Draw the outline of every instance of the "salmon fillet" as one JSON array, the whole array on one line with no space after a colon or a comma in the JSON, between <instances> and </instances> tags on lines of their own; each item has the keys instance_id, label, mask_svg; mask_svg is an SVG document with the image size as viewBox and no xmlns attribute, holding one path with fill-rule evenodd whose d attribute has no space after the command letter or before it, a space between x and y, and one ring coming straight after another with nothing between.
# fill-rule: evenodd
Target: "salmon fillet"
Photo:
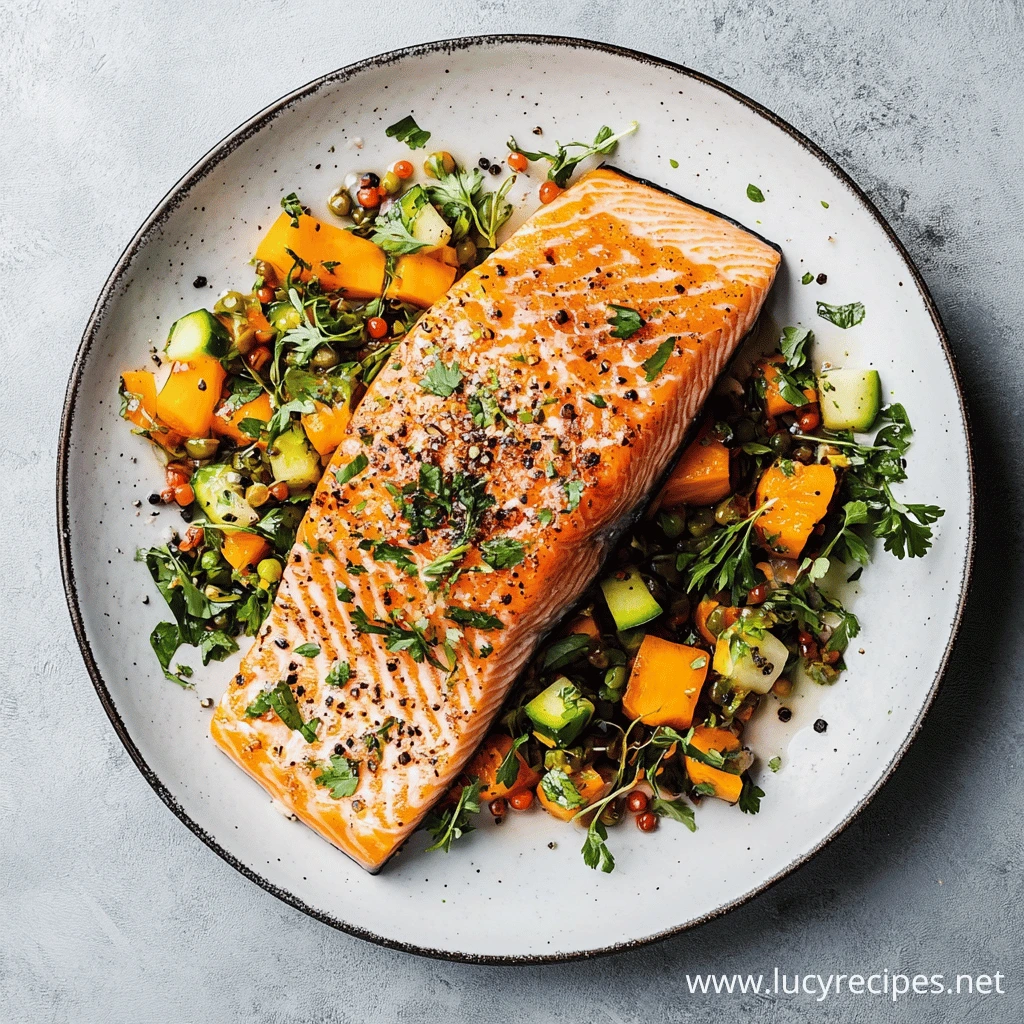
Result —
<instances>
[{"instance_id":1,"label":"salmon fillet","mask_svg":"<svg viewBox=\"0 0 1024 1024\"><path fill-rule=\"evenodd\" d=\"M369 389L310 504L281 582L275 605L216 710L210 731L217 744L288 810L371 872L380 869L445 792L481 741L514 681L543 636L590 583L627 518L664 474L723 367L758 316L781 260L774 247L722 218L609 168L592 171L535 215L423 316ZM636 310L645 322L630 338L613 337L610 303ZM279 685L277 701L291 699L305 728L293 729L259 696ZM323 783L332 758L341 778L350 769L359 781L334 790ZM671 338L670 351L659 373L649 360ZM319 649L311 658L295 651L311 643Z\"/></svg>"}]
</instances>

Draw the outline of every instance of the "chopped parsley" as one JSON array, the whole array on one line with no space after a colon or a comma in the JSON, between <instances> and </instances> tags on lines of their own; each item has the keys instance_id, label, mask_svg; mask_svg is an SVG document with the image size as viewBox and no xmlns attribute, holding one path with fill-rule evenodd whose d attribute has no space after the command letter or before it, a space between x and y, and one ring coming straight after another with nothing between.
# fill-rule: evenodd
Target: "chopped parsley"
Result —
<instances>
[{"instance_id":1,"label":"chopped parsley","mask_svg":"<svg viewBox=\"0 0 1024 1024\"><path fill-rule=\"evenodd\" d=\"M320 722L319 718L312 719L307 722L303 721L294 694L286 682L282 681L272 688L264 690L245 708L246 718L255 718L273 710L281 721L289 728L300 733L309 744L317 740L316 729Z\"/></svg>"},{"instance_id":2,"label":"chopped parsley","mask_svg":"<svg viewBox=\"0 0 1024 1024\"><path fill-rule=\"evenodd\" d=\"M511 568L520 564L525 560L525 547L520 541L507 537L495 537L480 544L481 555L484 561L491 567L497 570Z\"/></svg>"},{"instance_id":3,"label":"chopped parsley","mask_svg":"<svg viewBox=\"0 0 1024 1024\"><path fill-rule=\"evenodd\" d=\"M510 789L518 780L520 762L516 752L530 739L529 733L524 733L514 739L508 752L503 759L496 773L495 779L497 784Z\"/></svg>"},{"instance_id":4,"label":"chopped parsley","mask_svg":"<svg viewBox=\"0 0 1024 1024\"><path fill-rule=\"evenodd\" d=\"M303 215L305 211L295 192L282 197L280 201L281 208L291 219L291 227L295 228L299 228L299 217Z\"/></svg>"},{"instance_id":5,"label":"chopped parsley","mask_svg":"<svg viewBox=\"0 0 1024 1024\"><path fill-rule=\"evenodd\" d=\"M480 812L480 793L482 786L480 779L474 779L471 784L463 787L456 803L451 809L440 813L433 811L427 820L426 827L435 841L426 850L430 851L439 849L449 852L452 842L476 830L469 817Z\"/></svg>"},{"instance_id":6,"label":"chopped parsley","mask_svg":"<svg viewBox=\"0 0 1024 1024\"><path fill-rule=\"evenodd\" d=\"M351 667L347 661L336 661L327 674L325 680L328 685L338 687L345 685L351 679Z\"/></svg>"},{"instance_id":7,"label":"chopped parsley","mask_svg":"<svg viewBox=\"0 0 1024 1024\"><path fill-rule=\"evenodd\" d=\"M500 619L490 614L476 610L462 608L455 606L449 606L446 611L446 618L463 625L482 630L502 630L504 626Z\"/></svg>"},{"instance_id":8,"label":"chopped parsley","mask_svg":"<svg viewBox=\"0 0 1024 1024\"><path fill-rule=\"evenodd\" d=\"M335 473L336 480L341 486L349 482L365 470L369 464L369 460L365 454L361 453L343 467L338 469Z\"/></svg>"},{"instance_id":9,"label":"chopped parsley","mask_svg":"<svg viewBox=\"0 0 1024 1024\"><path fill-rule=\"evenodd\" d=\"M677 338L671 337L661 343L653 354L641 364L645 372L645 378L648 383L652 382L657 378L664 368L673 351Z\"/></svg>"},{"instance_id":10,"label":"chopped parsley","mask_svg":"<svg viewBox=\"0 0 1024 1024\"><path fill-rule=\"evenodd\" d=\"M618 339L625 340L630 338L643 328L646 322L635 309L610 303L607 308L612 314L606 321L612 327L611 336Z\"/></svg>"},{"instance_id":11,"label":"chopped parsley","mask_svg":"<svg viewBox=\"0 0 1024 1024\"><path fill-rule=\"evenodd\" d=\"M306 643L294 649L294 653L305 658L310 659L317 657L320 653L321 649L319 645L314 643Z\"/></svg>"},{"instance_id":12,"label":"chopped parsley","mask_svg":"<svg viewBox=\"0 0 1024 1024\"><path fill-rule=\"evenodd\" d=\"M430 132L419 128L411 113L385 129L386 136L405 143L412 150L420 149L424 147L431 136Z\"/></svg>"},{"instance_id":13,"label":"chopped parsley","mask_svg":"<svg viewBox=\"0 0 1024 1024\"><path fill-rule=\"evenodd\" d=\"M860 302L855 302L843 305L835 305L824 302L818 300L816 307L818 316L843 329L847 329L859 324L865 319L866 313L864 305Z\"/></svg>"},{"instance_id":14,"label":"chopped parsley","mask_svg":"<svg viewBox=\"0 0 1024 1024\"><path fill-rule=\"evenodd\" d=\"M318 785L329 789L332 798L339 799L352 796L358 787L358 762L349 760L342 756L332 754L330 758L330 766L320 766L319 774L314 777L314 782Z\"/></svg>"},{"instance_id":15,"label":"chopped parsley","mask_svg":"<svg viewBox=\"0 0 1024 1024\"><path fill-rule=\"evenodd\" d=\"M421 387L427 392L442 398L450 397L460 385L464 378L457 361L453 362L450 366L446 366L438 357L427 372L426 377L419 382Z\"/></svg>"},{"instance_id":16,"label":"chopped parsley","mask_svg":"<svg viewBox=\"0 0 1024 1024\"><path fill-rule=\"evenodd\" d=\"M749 200L755 203L762 203L765 201L765 197L761 189L757 186L753 184L748 184L746 190L746 195Z\"/></svg>"}]
</instances>

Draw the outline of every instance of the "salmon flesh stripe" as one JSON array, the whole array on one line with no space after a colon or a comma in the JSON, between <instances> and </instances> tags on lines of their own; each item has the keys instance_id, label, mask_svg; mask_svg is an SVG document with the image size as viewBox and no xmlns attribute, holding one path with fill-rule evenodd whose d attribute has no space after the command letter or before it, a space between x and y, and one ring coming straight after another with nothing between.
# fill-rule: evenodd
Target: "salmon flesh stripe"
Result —
<instances>
[{"instance_id":1,"label":"salmon flesh stripe","mask_svg":"<svg viewBox=\"0 0 1024 1024\"><path fill-rule=\"evenodd\" d=\"M292 813L371 872L381 868L451 785L486 733L510 688L544 635L599 572L619 525L661 479L723 367L754 323L776 276L781 256L771 245L721 217L610 169L597 169L540 210L425 314L393 353L361 402L299 529L272 611L217 708L210 729L217 744ZM307 725L301 732L253 701L279 684ZM636 311L645 324L628 338L614 338L610 303ZM329 786L329 768L359 776L354 793ZM659 373L650 360L670 338L671 350ZM319 648L312 657L295 651L304 644Z\"/></svg>"}]
</instances>

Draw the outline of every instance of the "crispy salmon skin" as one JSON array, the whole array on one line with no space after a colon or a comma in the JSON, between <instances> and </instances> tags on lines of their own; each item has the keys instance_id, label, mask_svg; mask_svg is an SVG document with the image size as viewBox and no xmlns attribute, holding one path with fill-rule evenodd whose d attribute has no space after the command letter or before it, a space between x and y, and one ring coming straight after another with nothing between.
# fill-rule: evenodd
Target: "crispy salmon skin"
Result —
<instances>
[{"instance_id":1,"label":"crispy salmon skin","mask_svg":"<svg viewBox=\"0 0 1024 1024\"><path fill-rule=\"evenodd\" d=\"M621 523L663 475L724 365L757 318L781 262L775 248L722 218L611 170L591 172L534 216L425 314L394 353L364 398L308 509L270 615L216 710L210 732L220 747L290 811L368 870L376 871L388 860L455 779L491 724L514 680L544 634L596 575Z\"/></svg>"}]
</instances>

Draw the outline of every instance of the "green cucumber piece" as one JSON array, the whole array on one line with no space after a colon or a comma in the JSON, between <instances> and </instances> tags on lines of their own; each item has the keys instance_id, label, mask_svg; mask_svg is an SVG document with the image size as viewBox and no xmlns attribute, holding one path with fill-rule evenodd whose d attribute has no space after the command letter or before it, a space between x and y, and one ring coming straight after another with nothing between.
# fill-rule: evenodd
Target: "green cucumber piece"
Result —
<instances>
[{"instance_id":1,"label":"green cucumber piece","mask_svg":"<svg viewBox=\"0 0 1024 1024\"><path fill-rule=\"evenodd\" d=\"M399 202L403 220L412 236L424 245L424 251L436 250L445 246L451 238L452 230L432 205L423 186L416 185L403 194Z\"/></svg>"},{"instance_id":2,"label":"green cucumber piece","mask_svg":"<svg viewBox=\"0 0 1024 1024\"><path fill-rule=\"evenodd\" d=\"M191 481L196 500L210 522L217 525L250 526L258 520L258 514L245 500L240 475L226 464L214 464L199 468L194 474Z\"/></svg>"},{"instance_id":3,"label":"green cucumber piece","mask_svg":"<svg viewBox=\"0 0 1024 1024\"><path fill-rule=\"evenodd\" d=\"M230 336L222 323L206 309L199 309L180 318L172 325L166 347L166 353L169 359L180 362L187 362L196 356L222 357L228 352L231 342Z\"/></svg>"},{"instance_id":4,"label":"green cucumber piece","mask_svg":"<svg viewBox=\"0 0 1024 1024\"><path fill-rule=\"evenodd\" d=\"M559 747L564 747L572 743L590 721L595 709L593 702L582 696L580 690L565 676L559 678L527 704L524 709L540 738Z\"/></svg>"},{"instance_id":5,"label":"green cucumber piece","mask_svg":"<svg viewBox=\"0 0 1024 1024\"><path fill-rule=\"evenodd\" d=\"M876 370L862 370L851 368L823 370L818 377L819 399L823 425L829 430L842 430L849 429L863 431L869 430L879 413L881 405L881 388L879 375Z\"/></svg>"},{"instance_id":6,"label":"green cucumber piece","mask_svg":"<svg viewBox=\"0 0 1024 1024\"><path fill-rule=\"evenodd\" d=\"M299 311L289 300L272 303L267 312L267 318L273 328L283 334L287 331L298 327L302 321Z\"/></svg>"},{"instance_id":7,"label":"green cucumber piece","mask_svg":"<svg viewBox=\"0 0 1024 1024\"><path fill-rule=\"evenodd\" d=\"M632 569L625 578L611 577L600 582L600 586L604 595L606 603L619 631L626 631L649 622L661 614L663 610L650 593L638 571Z\"/></svg>"},{"instance_id":8,"label":"green cucumber piece","mask_svg":"<svg viewBox=\"0 0 1024 1024\"><path fill-rule=\"evenodd\" d=\"M322 467L319 457L309 443L304 431L298 423L294 423L290 429L277 437L268 451L268 455L275 480L287 483L291 492L298 492L317 485L322 477Z\"/></svg>"},{"instance_id":9,"label":"green cucumber piece","mask_svg":"<svg viewBox=\"0 0 1024 1024\"><path fill-rule=\"evenodd\" d=\"M713 661L713 670L729 681L734 689L762 694L768 693L785 668L789 655L787 647L758 620L742 618L721 633L717 641Z\"/></svg>"}]
</instances>

